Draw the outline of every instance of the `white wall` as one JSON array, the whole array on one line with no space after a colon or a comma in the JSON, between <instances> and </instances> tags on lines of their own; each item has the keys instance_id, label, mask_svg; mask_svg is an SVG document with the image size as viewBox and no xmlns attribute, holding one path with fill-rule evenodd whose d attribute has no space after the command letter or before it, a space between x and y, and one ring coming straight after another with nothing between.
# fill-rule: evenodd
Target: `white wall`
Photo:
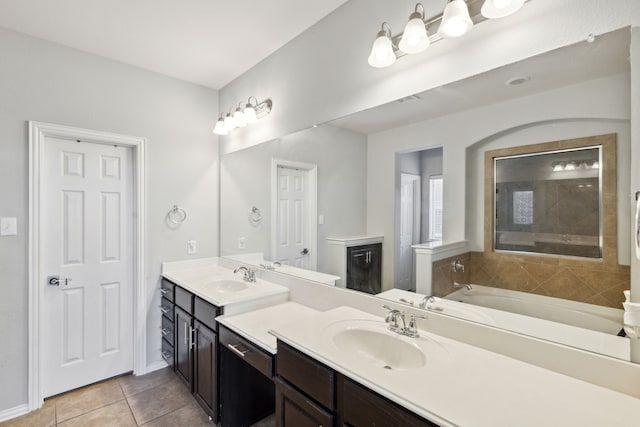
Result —
<instances>
[{"instance_id":1,"label":"white wall","mask_svg":"<svg viewBox=\"0 0 640 427\"><path fill-rule=\"evenodd\" d=\"M366 230L366 208L367 174L366 158L367 143L364 135L329 125L325 125L296 133L246 149L226 154L221 157L221 243L220 250L222 255L262 252L269 259L273 259L270 248L271 204L270 200L271 182L271 158L314 164L318 167L318 214L324 216L324 225L317 225L318 237L318 271L327 272L332 271L328 264L326 237L331 237L364 234ZM252 206L260 207L264 219L261 224L254 226L248 220L248 212ZM246 246L244 250L238 248L238 237L246 238Z\"/></svg>"},{"instance_id":2,"label":"white wall","mask_svg":"<svg viewBox=\"0 0 640 427\"><path fill-rule=\"evenodd\" d=\"M260 99L271 97L274 102L274 111L257 125L223 138L221 148L225 152L279 137L324 122L486 71L586 39L589 34L600 34L631 25L640 25L640 2L633 0L604 1L600 0L534 0L529 2L516 14L508 18L485 22L477 26L468 36L436 43L423 53L402 58L390 68L374 69L367 64L367 58L376 34L382 22L387 20L395 34L400 32L416 2L411 0L350 0L326 18L222 89L220 93L220 108L226 109L253 94ZM434 12L443 9L444 1L428 0L423 2L427 11Z\"/></svg>"},{"instance_id":3,"label":"white wall","mask_svg":"<svg viewBox=\"0 0 640 427\"><path fill-rule=\"evenodd\" d=\"M630 155L629 128L629 74L622 74L608 78L596 80L466 111L370 135L368 151L369 188L367 200L368 229L382 232L385 237L384 243L383 284L390 284L393 277L392 243L394 239L394 179L395 153L423 147L425 133L443 149L444 203L443 239L448 242L470 239L474 250L482 249L483 204L483 169L477 153L467 155L467 148L476 144L484 150L488 148L484 145L500 136L500 144L521 145L607 133L618 132L619 180L619 251L628 255L620 261L628 264L629 230L626 213L629 209L627 193L629 186Z\"/></svg>"},{"instance_id":4,"label":"white wall","mask_svg":"<svg viewBox=\"0 0 640 427\"><path fill-rule=\"evenodd\" d=\"M18 220L18 237L0 237L0 281L2 292L0 300L0 331L4 343L0 348L0 412L27 403L27 277L28 147L27 120L33 120L148 138L147 178L148 190L147 243L148 255L146 288L149 295L147 343L149 364L160 361L159 298L155 290L158 285L161 261L186 259L186 242L190 239L198 239L198 256L215 256L218 252L218 150L216 138L210 130L218 112L218 93L214 91L9 31L0 30L0 146L0 216L15 216ZM188 213L188 219L178 230L171 230L164 223L165 214L173 204L180 204Z\"/></svg>"}]
</instances>

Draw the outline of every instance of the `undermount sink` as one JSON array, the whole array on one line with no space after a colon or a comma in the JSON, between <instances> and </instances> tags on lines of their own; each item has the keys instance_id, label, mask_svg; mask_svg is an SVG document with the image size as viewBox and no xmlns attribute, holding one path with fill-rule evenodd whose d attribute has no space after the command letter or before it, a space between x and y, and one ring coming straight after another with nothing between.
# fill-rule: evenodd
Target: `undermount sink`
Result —
<instances>
[{"instance_id":1,"label":"undermount sink","mask_svg":"<svg viewBox=\"0 0 640 427\"><path fill-rule=\"evenodd\" d=\"M216 280L208 283L212 290L219 292L237 292L242 291L247 289L248 287L247 283L241 281L233 280Z\"/></svg>"},{"instance_id":2,"label":"undermount sink","mask_svg":"<svg viewBox=\"0 0 640 427\"><path fill-rule=\"evenodd\" d=\"M422 349L417 345L408 341L412 338L406 338L382 328L347 327L337 331L333 335L333 342L338 349L358 359L381 368L390 370L397 369L415 369L424 366L426 362L426 357Z\"/></svg>"}]
</instances>

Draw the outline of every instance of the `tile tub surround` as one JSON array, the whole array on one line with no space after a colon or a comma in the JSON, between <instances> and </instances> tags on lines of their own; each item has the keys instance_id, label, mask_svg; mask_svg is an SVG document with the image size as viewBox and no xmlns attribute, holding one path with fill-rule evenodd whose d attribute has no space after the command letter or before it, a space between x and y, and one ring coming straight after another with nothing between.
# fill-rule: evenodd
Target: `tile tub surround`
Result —
<instances>
[{"instance_id":1,"label":"tile tub surround","mask_svg":"<svg viewBox=\"0 0 640 427\"><path fill-rule=\"evenodd\" d=\"M610 265L595 261L587 261L551 256L503 254L499 253L470 252L465 254L433 262L433 294L442 298L456 290L452 285L454 280L460 283L468 283L504 289L531 293L620 309L624 300L623 290L630 289L630 267L623 265ZM453 273L451 264L457 257L465 267L465 273Z\"/></svg>"}]
</instances>

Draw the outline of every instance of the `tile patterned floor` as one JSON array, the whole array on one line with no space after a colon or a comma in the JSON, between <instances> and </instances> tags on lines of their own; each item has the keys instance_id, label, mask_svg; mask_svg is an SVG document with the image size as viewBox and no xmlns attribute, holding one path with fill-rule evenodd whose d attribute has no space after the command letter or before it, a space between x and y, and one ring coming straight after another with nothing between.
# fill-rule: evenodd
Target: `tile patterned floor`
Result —
<instances>
[{"instance_id":1,"label":"tile patterned floor","mask_svg":"<svg viewBox=\"0 0 640 427\"><path fill-rule=\"evenodd\" d=\"M160 427L210 427L214 425L170 369L164 369L139 377L129 375L109 380L60 395L46 400L44 406L38 410L0 424L1 427L49 427L53 426L68 427L106 427L110 426L125 427L131 426Z\"/></svg>"}]
</instances>

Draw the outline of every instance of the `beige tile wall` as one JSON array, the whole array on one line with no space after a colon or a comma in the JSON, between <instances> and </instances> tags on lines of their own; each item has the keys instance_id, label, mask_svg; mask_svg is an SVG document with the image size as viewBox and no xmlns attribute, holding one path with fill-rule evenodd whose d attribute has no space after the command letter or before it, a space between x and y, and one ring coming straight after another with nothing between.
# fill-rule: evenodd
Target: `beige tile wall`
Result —
<instances>
[{"instance_id":1,"label":"beige tile wall","mask_svg":"<svg viewBox=\"0 0 640 427\"><path fill-rule=\"evenodd\" d=\"M465 273L454 273L451 265L456 257L447 258L433 263L433 289L434 295L441 297L454 291L453 282L469 283L511 290L520 291L617 308L621 308L624 300L623 291L630 287L630 271L629 266L605 263L600 261L582 260L551 256L521 255L493 253L489 256L482 252L471 252L457 257L465 266Z\"/></svg>"}]
</instances>

